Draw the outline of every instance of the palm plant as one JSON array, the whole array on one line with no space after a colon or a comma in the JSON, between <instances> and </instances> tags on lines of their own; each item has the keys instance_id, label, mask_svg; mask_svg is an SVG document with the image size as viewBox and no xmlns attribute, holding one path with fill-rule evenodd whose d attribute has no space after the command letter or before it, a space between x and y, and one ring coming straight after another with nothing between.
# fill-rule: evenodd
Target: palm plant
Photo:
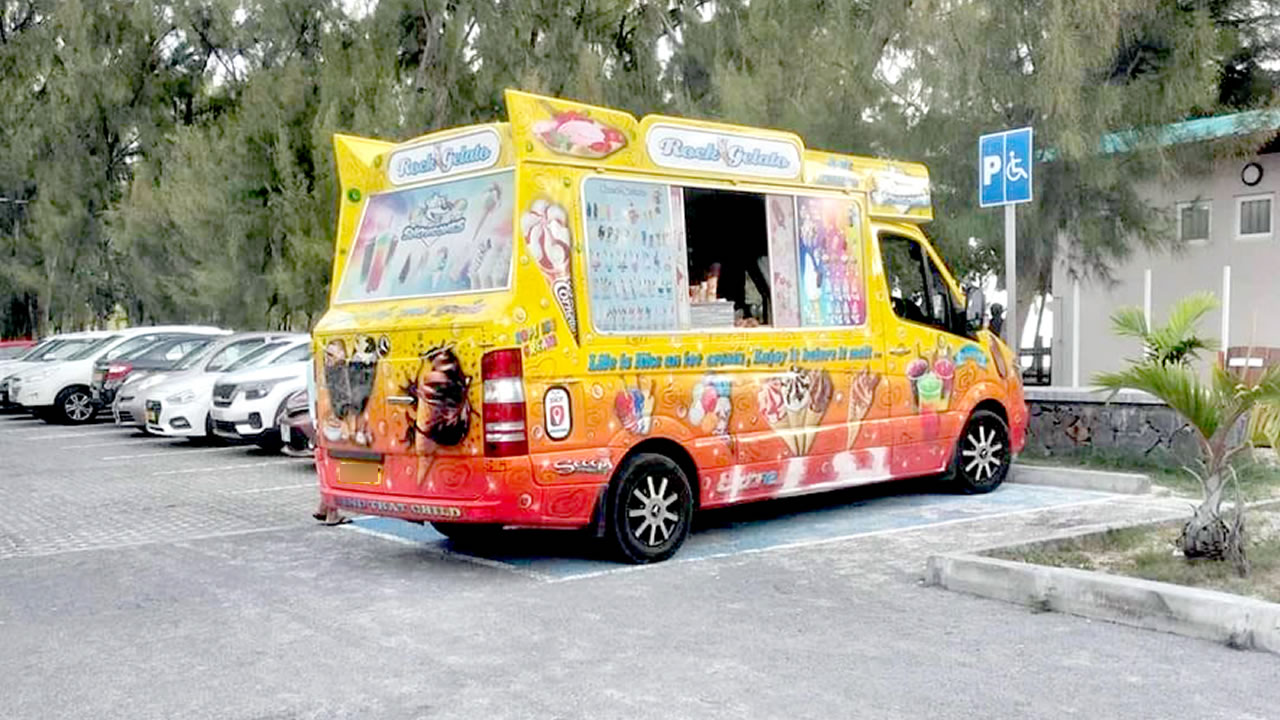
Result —
<instances>
[{"instance_id":1,"label":"palm plant","mask_svg":"<svg viewBox=\"0 0 1280 720\"><path fill-rule=\"evenodd\" d=\"M1113 314L1112 323L1118 334L1140 337L1144 344L1144 359L1132 361L1125 371L1095 374L1094 383L1115 393L1124 388L1144 391L1158 398L1183 417L1196 434L1200 448L1199 468L1186 468L1202 485L1203 498L1182 531L1181 542L1184 557L1230 560L1242 575L1249 571L1244 546L1244 503L1240 500L1233 461L1250 448L1249 438L1239 431L1242 420L1256 408L1280 407L1280 366L1267 369L1252 383L1215 363L1206 379L1191 363L1199 350L1211 350L1215 343L1197 335L1199 318L1218 305L1212 294L1200 293L1181 300L1171 311L1169 319L1163 327L1148 329L1139 309L1122 307ZM1229 483L1238 490L1230 517L1224 517L1222 503Z\"/></svg>"}]
</instances>

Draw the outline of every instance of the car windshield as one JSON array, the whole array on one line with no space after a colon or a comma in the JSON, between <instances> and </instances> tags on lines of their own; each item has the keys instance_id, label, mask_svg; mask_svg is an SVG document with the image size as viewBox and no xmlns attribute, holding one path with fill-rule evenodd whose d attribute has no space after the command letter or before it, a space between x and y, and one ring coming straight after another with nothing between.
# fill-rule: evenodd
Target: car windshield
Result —
<instances>
[{"instance_id":1,"label":"car windshield","mask_svg":"<svg viewBox=\"0 0 1280 720\"><path fill-rule=\"evenodd\" d=\"M120 339L119 335L113 335L94 340L88 345L84 347L77 352L64 358L65 360L73 361L86 359Z\"/></svg>"},{"instance_id":2,"label":"car windshield","mask_svg":"<svg viewBox=\"0 0 1280 720\"><path fill-rule=\"evenodd\" d=\"M245 355L253 351L265 342L264 338L258 337L240 340L224 346L209 359L204 369L209 372L223 372L230 365Z\"/></svg>"},{"instance_id":3,"label":"car windshield","mask_svg":"<svg viewBox=\"0 0 1280 720\"><path fill-rule=\"evenodd\" d=\"M46 339L29 348L25 349L24 353L16 359L23 361L35 361L40 359L41 355L50 351L62 343L63 341L59 339Z\"/></svg>"},{"instance_id":4,"label":"car windshield","mask_svg":"<svg viewBox=\"0 0 1280 720\"><path fill-rule=\"evenodd\" d=\"M38 358L43 362L66 360L81 352L98 344L103 339L97 338L72 338L61 341L57 346L53 347Z\"/></svg>"},{"instance_id":5,"label":"car windshield","mask_svg":"<svg viewBox=\"0 0 1280 720\"><path fill-rule=\"evenodd\" d=\"M201 351L212 344L213 339L205 337L182 337L180 338L172 338L156 343L133 355L130 359L134 361L152 362L163 361L178 361L186 359L193 353Z\"/></svg>"},{"instance_id":6,"label":"car windshield","mask_svg":"<svg viewBox=\"0 0 1280 720\"><path fill-rule=\"evenodd\" d=\"M22 346L12 346L10 347L0 347L0 360L4 360L15 359L26 354L30 348Z\"/></svg>"},{"instance_id":7,"label":"car windshield","mask_svg":"<svg viewBox=\"0 0 1280 720\"><path fill-rule=\"evenodd\" d=\"M164 340L167 336L160 336L149 334L130 338L110 349L101 359L108 360L125 359L136 353L144 351L153 345Z\"/></svg>"},{"instance_id":8,"label":"car windshield","mask_svg":"<svg viewBox=\"0 0 1280 720\"><path fill-rule=\"evenodd\" d=\"M180 371L190 369L194 367L212 352L218 346L211 342L210 343L189 353L180 360L174 366L174 370Z\"/></svg>"},{"instance_id":9,"label":"car windshield","mask_svg":"<svg viewBox=\"0 0 1280 720\"><path fill-rule=\"evenodd\" d=\"M227 365L224 369L229 372L255 367L265 364L270 357L281 350L283 343L279 342L267 342Z\"/></svg>"},{"instance_id":10,"label":"car windshield","mask_svg":"<svg viewBox=\"0 0 1280 720\"><path fill-rule=\"evenodd\" d=\"M269 361L266 365L273 366L282 365L309 360L311 357L311 347L309 342L304 342L299 344Z\"/></svg>"}]
</instances>

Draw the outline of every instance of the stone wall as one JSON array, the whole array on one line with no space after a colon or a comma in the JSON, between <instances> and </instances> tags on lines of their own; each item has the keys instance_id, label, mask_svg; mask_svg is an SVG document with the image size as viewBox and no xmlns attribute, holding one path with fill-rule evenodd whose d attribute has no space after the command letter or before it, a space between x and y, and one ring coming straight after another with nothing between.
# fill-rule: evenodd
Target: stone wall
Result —
<instances>
[{"instance_id":1,"label":"stone wall","mask_svg":"<svg viewBox=\"0 0 1280 720\"><path fill-rule=\"evenodd\" d=\"M1025 390L1030 419L1025 454L1030 457L1076 456L1087 453L1113 456L1120 459L1180 466L1193 461L1199 456L1199 448L1193 431L1174 411L1145 393L1128 391L1118 394L1110 403L1106 402L1108 393L1085 388L1028 387Z\"/></svg>"}]
</instances>

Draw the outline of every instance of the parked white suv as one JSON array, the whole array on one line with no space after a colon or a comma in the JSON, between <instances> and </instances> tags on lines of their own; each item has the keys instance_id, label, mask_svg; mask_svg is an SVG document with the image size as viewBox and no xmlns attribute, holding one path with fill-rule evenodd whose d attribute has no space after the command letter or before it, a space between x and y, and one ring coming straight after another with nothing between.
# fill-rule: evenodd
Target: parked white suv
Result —
<instances>
[{"instance_id":1,"label":"parked white suv","mask_svg":"<svg viewBox=\"0 0 1280 720\"><path fill-rule=\"evenodd\" d=\"M283 351L256 367L226 374L214 385L211 413L214 434L227 439L252 441L262 447L273 450L279 450L282 440L276 423L290 395L307 387L307 379L311 369L311 345L309 336L292 343Z\"/></svg>"},{"instance_id":2,"label":"parked white suv","mask_svg":"<svg viewBox=\"0 0 1280 720\"><path fill-rule=\"evenodd\" d=\"M80 424L90 422L100 408L93 399L90 388L95 364L99 359L110 359L139 349L168 334L180 333L213 335L226 332L218 328L198 326L155 326L124 329L100 333L101 339L64 360L42 363L40 367L24 371L9 381L10 400L48 421L72 424Z\"/></svg>"},{"instance_id":3,"label":"parked white suv","mask_svg":"<svg viewBox=\"0 0 1280 720\"><path fill-rule=\"evenodd\" d=\"M111 334L107 332L79 332L55 335L43 341L33 348L31 352L18 359L0 362L0 409L16 405L12 400L10 388L11 380L26 371L41 367L43 363L63 360L82 351Z\"/></svg>"}]
</instances>

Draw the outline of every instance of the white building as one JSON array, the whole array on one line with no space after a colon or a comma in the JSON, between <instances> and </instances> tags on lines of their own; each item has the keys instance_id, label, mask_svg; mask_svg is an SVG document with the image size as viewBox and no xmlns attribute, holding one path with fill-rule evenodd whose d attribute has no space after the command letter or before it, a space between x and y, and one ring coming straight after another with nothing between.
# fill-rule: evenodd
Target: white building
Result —
<instances>
[{"instance_id":1,"label":"white building","mask_svg":"<svg viewBox=\"0 0 1280 720\"><path fill-rule=\"evenodd\" d=\"M1057 386L1089 385L1094 372L1122 369L1126 359L1140 356L1139 343L1113 335L1109 317L1120 304L1145 308L1149 322L1162 323L1170 305L1194 291L1208 290L1217 295L1223 306L1202 320L1201 332L1217 338L1224 347L1280 348L1280 233L1277 229L1276 203L1280 188L1280 154L1270 154L1269 140L1280 127L1280 113L1257 111L1188 121L1166 127L1162 142L1173 144L1255 139L1258 152L1249 157L1214 161L1212 174L1181 178L1174 183L1153 183L1139 190L1148 201L1173 213L1178 242L1174 252L1136 249L1126 261L1112 269L1113 285L1097 281L1072 281L1065 266L1056 267L1053 282L1053 384ZM1117 134L1104 143L1104 150L1122 153L1128 138Z\"/></svg>"}]
</instances>

